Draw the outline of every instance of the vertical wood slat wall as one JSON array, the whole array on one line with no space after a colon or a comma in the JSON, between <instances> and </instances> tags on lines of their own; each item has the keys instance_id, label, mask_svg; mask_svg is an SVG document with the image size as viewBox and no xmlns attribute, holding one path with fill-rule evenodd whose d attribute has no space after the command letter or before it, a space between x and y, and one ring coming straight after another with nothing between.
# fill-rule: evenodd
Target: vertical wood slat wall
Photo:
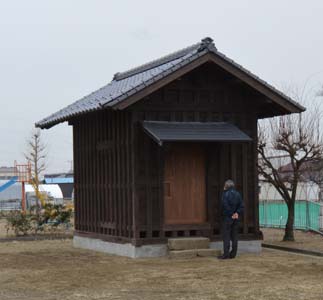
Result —
<instances>
[{"instance_id":1,"label":"vertical wood slat wall","mask_svg":"<svg viewBox=\"0 0 323 300\"><path fill-rule=\"evenodd\" d=\"M139 119L150 119L167 120L171 118L172 112L138 113L135 124L131 124L130 113L105 112L86 119L74 125L75 163L75 169L76 227L77 231L101 234L106 236L132 238L136 235L138 240L166 237L163 228L163 187L162 183L163 171L163 150L142 131ZM207 146L207 198L208 218L210 222L213 236L219 235L221 225L220 204L223 182L229 178L236 178L237 187L242 193L247 207L243 223L243 233L254 232L254 224L253 220L255 211L247 202L253 202L252 194L247 192L252 189L252 181L248 183L248 177L252 179L253 165L248 163L252 145L237 144L215 144ZM137 219L138 225L133 229L133 208L132 171L133 163L131 157L131 126L136 126L137 142L137 148L135 152L136 169L134 174L135 190L137 205ZM189 119L190 113L183 112L176 114L175 121ZM207 120L216 121L219 116L208 112ZM192 121L204 121L200 119L201 114L194 114ZM230 119L220 118L226 121L231 121Z\"/></svg>"},{"instance_id":2,"label":"vertical wood slat wall","mask_svg":"<svg viewBox=\"0 0 323 300\"><path fill-rule=\"evenodd\" d=\"M75 209L76 213L75 228L79 233L95 235L102 237L120 237L124 240L129 240L133 238L132 217L132 169L133 165L131 153L132 145L131 122L131 114L127 112L118 112L104 111L90 114L73 122L73 127L75 182Z\"/></svg>"},{"instance_id":3,"label":"vertical wood slat wall","mask_svg":"<svg viewBox=\"0 0 323 300\"><path fill-rule=\"evenodd\" d=\"M221 197L224 181L229 178L236 179L237 188L242 192L246 206L246 211L241 227L241 231L245 237L257 234L258 228L256 159L257 117L257 104L249 90L234 86L227 86L217 78L213 80L208 69L192 74L159 90L131 107L129 111L106 111L91 113L84 117L75 119L73 123L74 133L75 189L76 228L77 233L119 242L130 241L136 245L163 241L167 237L176 236L205 235L214 239L219 238L221 223ZM163 200L163 179L165 150L168 146L160 147L143 132L141 124L142 120L186 121L209 122L227 121L236 125L253 139L253 143L204 143L206 155L207 189L207 208L208 226L179 227L165 228L163 222L164 205Z\"/></svg>"}]
</instances>

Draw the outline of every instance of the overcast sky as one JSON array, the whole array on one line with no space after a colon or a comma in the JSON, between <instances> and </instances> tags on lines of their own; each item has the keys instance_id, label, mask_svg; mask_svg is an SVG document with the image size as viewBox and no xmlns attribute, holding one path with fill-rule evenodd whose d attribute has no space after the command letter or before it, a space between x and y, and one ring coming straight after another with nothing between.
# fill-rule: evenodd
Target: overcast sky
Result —
<instances>
[{"instance_id":1,"label":"overcast sky","mask_svg":"<svg viewBox=\"0 0 323 300\"><path fill-rule=\"evenodd\" d=\"M307 80L310 87L318 88L323 82L323 1L319 0L223 1L213 0L209 1L175 0L150 1L69 0L0 0L0 125L1 131L0 154L0 165L11 166L14 160L22 162L27 138L30 134L35 122L62 108L108 83L114 74L195 43L207 36L213 37L216 46L219 50L265 80L278 87L288 84L303 86ZM42 131L44 139L48 146L48 172L68 171L72 157L72 131L66 122L49 130Z\"/></svg>"}]
</instances>

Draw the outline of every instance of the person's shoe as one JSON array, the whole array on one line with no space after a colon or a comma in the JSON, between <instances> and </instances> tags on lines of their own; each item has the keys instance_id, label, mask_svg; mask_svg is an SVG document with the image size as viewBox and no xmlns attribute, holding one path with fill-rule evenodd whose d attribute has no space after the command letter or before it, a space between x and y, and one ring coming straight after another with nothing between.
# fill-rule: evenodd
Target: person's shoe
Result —
<instances>
[{"instance_id":1,"label":"person's shoe","mask_svg":"<svg viewBox=\"0 0 323 300\"><path fill-rule=\"evenodd\" d=\"M231 252L229 255L230 260L231 259L233 259L237 256L235 254L234 256Z\"/></svg>"},{"instance_id":2,"label":"person's shoe","mask_svg":"<svg viewBox=\"0 0 323 300\"><path fill-rule=\"evenodd\" d=\"M228 256L223 255L216 257L221 260L227 259L231 258Z\"/></svg>"}]
</instances>

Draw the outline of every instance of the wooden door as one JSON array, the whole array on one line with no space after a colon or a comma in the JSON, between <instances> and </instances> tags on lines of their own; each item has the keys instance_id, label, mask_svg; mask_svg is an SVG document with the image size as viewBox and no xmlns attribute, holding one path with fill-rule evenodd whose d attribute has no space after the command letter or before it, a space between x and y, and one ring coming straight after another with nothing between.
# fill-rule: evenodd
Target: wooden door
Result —
<instances>
[{"instance_id":1,"label":"wooden door","mask_svg":"<svg viewBox=\"0 0 323 300\"><path fill-rule=\"evenodd\" d=\"M171 149L166 155L165 161L164 186L165 223L166 224L198 224L206 222L206 200L205 196L206 192L205 183L205 157L203 149L199 145L189 144L182 144L180 145L173 145Z\"/></svg>"}]
</instances>

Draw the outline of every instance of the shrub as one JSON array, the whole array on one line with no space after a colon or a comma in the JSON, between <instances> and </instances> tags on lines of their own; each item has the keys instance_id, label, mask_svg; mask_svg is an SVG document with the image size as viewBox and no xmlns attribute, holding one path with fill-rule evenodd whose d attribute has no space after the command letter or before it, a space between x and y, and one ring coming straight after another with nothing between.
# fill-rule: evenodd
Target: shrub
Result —
<instances>
[{"instance_id":1,"label":"shrub","mask_svg":"<svg viewBox=\"0 0 323 300\"><path fill-rule=\"evenodd\" d=\"M48 203L41 209L37 206L32 207L29 213L25 213L20 211L14 211L9 213L6 218L7 220L7 233L11 229L15 232L16 236L21 234L26 235L32 232L35 234L39 233L41 231L52 231L52 229L56 229L58 225L62 224L67 228L70 226L72 211L71 209L67 209L64 205L55 205Z\"/></svg>"},{"instance_id":2,"label":"shrub","mask_svg":"<svg viewBox=\"0 0 323 300\"><path fill-rule=\"evenodd\" d=\"M54 227L60 224L69 224L71 219L72 211L71 209L67 209L65 205L60 204L58 205L54 205L49 203L44 206L44 212L45 222L48 223L52 223Z\"/></svg>"},{"instance_id":3,"label":"shrub","mask_svg":"<svg viewBox=\"0 0 323 300\"><path fill-rule=\"evenodd\" d=\"M31 219L30 215L20 211L13 211L7 214L7 226L6 224L7 232L11 229L15 232L16 236L21 234L26 235L32 230L32 226Z\"/></svg>"}]
</instances>

